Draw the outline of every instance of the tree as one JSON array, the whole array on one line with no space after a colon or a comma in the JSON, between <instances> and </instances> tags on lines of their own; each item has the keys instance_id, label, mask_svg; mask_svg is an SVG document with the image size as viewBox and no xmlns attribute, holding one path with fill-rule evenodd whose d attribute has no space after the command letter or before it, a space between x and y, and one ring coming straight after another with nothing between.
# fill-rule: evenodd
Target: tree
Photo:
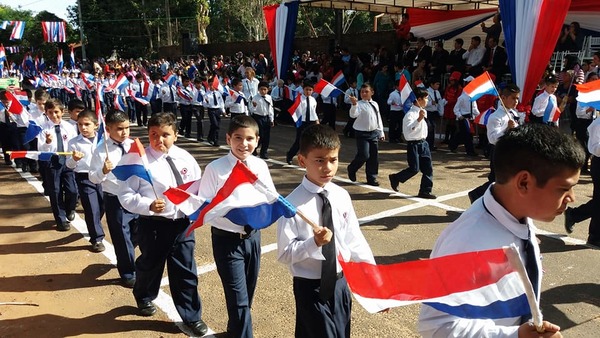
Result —
<instances>
[{"instance_id":1,"label":"tree","mask_svg":"<svg viewBox=\"0 0 600 338\"><path fill-rule=\"evenodd\" d=\"M198 29L198 40L199 44L208 44L208 38L207 34L206 29L210 23L209 9L209 5L208 0L196 0L197 4L197 10L196 17Z\"/></svg>"}]
</instances>

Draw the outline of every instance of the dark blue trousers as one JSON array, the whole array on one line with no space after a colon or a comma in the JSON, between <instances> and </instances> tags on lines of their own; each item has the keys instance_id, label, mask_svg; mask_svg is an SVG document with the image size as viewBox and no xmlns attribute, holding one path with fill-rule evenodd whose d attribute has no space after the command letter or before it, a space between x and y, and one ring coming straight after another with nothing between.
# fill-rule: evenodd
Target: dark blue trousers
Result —
<instances>
[{"instance_id":1,"label":"dark blue trousers","mask_svg":"<svg viewBox=\"0 0 600 338\"><path fill-rule=\"evenodd\" d=\"M428 143L424 140L419 141L407 141L407 157L408 167L401 171L392 175L402 183L404 183L411 178L420 172L422 173L422 177L419 192L422 193L431 193L433 185L433 174L431 154Z\"/></svg>"},{"instance_id":2,"label":"dark blue trousers","mask_svg":"<svg viewBox=\"0 0 600 338\"><path fill-rule=\"evenodd\" d=\"M106 220L114 248L117 260L117 267L120 277L124 279L130 279L135 277L135 254L134 247L137 242L137 219L138 215L130 212L123 208L119 201L118 197L112 194L104 193L104 199L106 214Z\"/></svg>"},{"instance_id":3,"label":"dark blue trousers","mask_svg":"<svg viewBox=\"0 0 600 338\"><path fill-rule=\"evenodd\" d=\"M368 132L355 130L355 136L357 148L357 153L355 157L348 167L348 170L355 173L366 163L365 173L366 173L367 182L372 182L377 179L379 162L378 159L378 149L379 131L376 130Z\"/></svg>"},{"instance_id":4,"label":"dark blue trousers","mask_svg":"<svg viewBox=\"0 0 600 338\"><path fill-rule=\"evenodd\" d=\"M337 280L333 298L324 303L319 299L320 283L319 279L309 279L294 277L293 282L293 289L296 306L296 315L295 338L349 338L351 326L351 314L352 298L345 278L343 277Z\"/></svg>"},{"instance_id":5,"label":"dark blue trousers","mask_svg":"<svg viewBox=\"0 0 600 338\"><path fill-rule=\"evenodd\" d=\"M192 111L192 105L185 105L181 104L180 107L181 116L181 120L179 128L179 134L184 135L186 136L184 137L191 137L191 133L192 127L191 123L192 119L193 112Z\"/></svg>"},{"instance_id":6,"label":"dark blue trousers","mask_svg":"<svg viewBox=\"0 0 600 338\"><path fill-rule=\"evenodd\" d=\"M58 156L53 156L46 170L47 186L53 215L56 223L63 224L68 222L66 216L68 212L75 210L78 197L77 189L73 170L67 168L65 164L59 163Z\"/></svg>"},{"instance_id":7,"label":"dark blue trousers","mask_svg":"<svg viewBox=\"0 0 600 338\"><path fill-rule=\"evenodd\" d=\"M456 150L460 144L465 144L465 149L467 154L471 154L475 153L473 143L473 137L470 130L470 123L474 123L467 119L463 119L456 122L458 126L458 132L457 137L451 138L449 146L450 150Z\"/></svg>"},{"instance_id":8,"label":"dark blue trousers","mask_svg":"<svg viewBox=\"0 0 600 338\"><path fill-rule=\"evenodd\" d=\"M218 139L219 135L220 124L221 118L221 110L212 108L208 108L208 115L210 123L210 126L208 134L208 141L211 142L211 141L217 144L219 143Z\"/></svg>"},{"instance_id":9,"label":"dark blue trousers","mask_svg":"<svg viewBox=\"0 0 600 338\"><path fill-rule=\"evenodd\" d=\"M475 200L479 198L485 194L485 192L492 183L495 182L495 176L494 153L495 145L489 143L488 148L490 160L490 172L488 175L488 181L473 190L468 195Z\"/></svg>"},{"instance_id":10,"label":"dark blue trousers","mask_svg":"<svg viewBox=\"0 0 600 338\"><path fill-rule=\"evenodd\" d=\"M205 115L204 108L203 106L193 106L192 113L196 118L197 136L197 140L199 141L203 139L204 138L203 125L203 120Z\"/></svg>"},{"instance_id":11,"label":"dark blue trousers","mask_svg":"<svg viewBox=\"0 0 600 338\"><path fill-rule=\"evenodd\" d=\"M232 337L243 338L249 338L253 337L251 310L252 303L260 267L261 249L261 233L257 231L247 239L241 239L238 234L233 233L229 236L224 236L222 231L218 232L212 227L212 238L213 254L217 269L223 285L228 315L227 331Z\"/></svg>"},{"instance_id":12,"label":"dark blue trousers","mask_svg":"<svg viewBox=\"0 0 600 338\"><path fill-rule=\"evenodd\" d=\"M171 220L160 217L150 217L140 216L138 220L138 236L140 255L135 261L136 275L136 281L133 291L137 303L154 300L158 295L161 281L166 262L169 281L170 292L179 315L185 323L198 321L201 317L201 302L197 287L198 281L196 265L194 257L195 237L193 231L189 236L185 236L190 224L189 219Z\"/></svg>"},{"instance_id":13,"label":"dark blue trousers","mask_svg":"<svg viewBox=\"0 0 600 338\"><path fill-rule=\"evenodd\" d=\"M101 221L104 214L103 192L100 184L95 184L90 181L87 173L75 173L75 177L81 202L84 212L84 216L87 228L90 238L90 243L94 244L103 240L105 236Z\"/></svg>"},{"instance_id":14,"label":"dark blue trousers","mask_svg":"<svg viewBox=\"0 0 600 338\"><path fill-rule=\"evenodd\" d=\"M302 132L308 127L316 123L315 121L311 121L309 122L305 121L299 126L301 127L296 128L296 136L294 142L291 147L288 151L286 155L286 161L290 161L295 157L299 150L299 144Z\"/></svg>"},{"instance_id":15,"label":"dark blue trousers","mask_svg":"<svg viewBox=\"0 0 600 338\"><path fill-rule=\"evenodd\" d=\"M263 157L267 156L269 146L270 142L271 124L268 116L262 116L254 114L252 116L257 123L259 128L259 134L260 138L257 147L260 146L260 156Z\"/></svg>"}]
</instances>

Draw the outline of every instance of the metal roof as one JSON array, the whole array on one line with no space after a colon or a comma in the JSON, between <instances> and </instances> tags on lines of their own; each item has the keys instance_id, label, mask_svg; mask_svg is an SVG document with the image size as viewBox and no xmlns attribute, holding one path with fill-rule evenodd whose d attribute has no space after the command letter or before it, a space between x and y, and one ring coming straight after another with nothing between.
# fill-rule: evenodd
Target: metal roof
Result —
<instances>
[{"instance_id":1,"label":"metal roof","mask_svg":"<svg viewBox=\"0 0 600 338\"><path fill-rule=\"evenodd\" d=\"M414 0L344 0L340 1L326 0L300 0L301 4L313 7L363 11L392 14L401 14L405 8L417 7L422 8L448 10L452 9L457 10L476 9L497 8L499 0L438 0L434 1Z\"/></svg>"}]
</instances>

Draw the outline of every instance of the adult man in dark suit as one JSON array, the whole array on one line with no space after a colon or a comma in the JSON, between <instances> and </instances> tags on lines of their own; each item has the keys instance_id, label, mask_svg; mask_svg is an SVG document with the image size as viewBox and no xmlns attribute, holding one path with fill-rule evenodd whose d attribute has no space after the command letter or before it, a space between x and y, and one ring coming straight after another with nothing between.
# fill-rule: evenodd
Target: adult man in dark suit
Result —
<instances>
[{"instance_id":1,"label":"adult man in dark suit","mask_svg":"<svg viewBox=\"0 0 600 338\"><path fill-rule=\"evenodd\" d=\"M498 45L498 41L496 37L490 36L488 39L487 43L489 47L484 55L483 62L486 70L490 73L494 74L499 81L500 81L502 75L507 72L507 54L504 48Z\"/></svg>"}]
</instances>

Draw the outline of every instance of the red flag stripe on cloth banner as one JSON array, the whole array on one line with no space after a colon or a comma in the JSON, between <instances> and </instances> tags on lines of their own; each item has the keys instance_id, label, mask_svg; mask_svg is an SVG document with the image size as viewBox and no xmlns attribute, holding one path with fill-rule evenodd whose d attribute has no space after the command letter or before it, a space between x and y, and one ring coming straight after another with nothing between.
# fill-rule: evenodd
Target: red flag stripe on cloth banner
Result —
<instances>
[{"instance_id":1,"label":"red flag stripe on cloth banner","mask_svg":"<svg viewBox=\"0 0 600 338\"><path fill-rule=\"evenodd\" d=\"M509 255L516 255L518 261L518 254L515 248L509 247L483 251L463 253L428 259L385 265L375 265L363 262L346 262L338 258L351 290L361 305L368 311L372 313L392 307L420 303L425 303L447 313L466 318L518 317L531 312L526 295L525 287L519 275L519 267L514 267Z\"/></svg>"}]
</instances>

